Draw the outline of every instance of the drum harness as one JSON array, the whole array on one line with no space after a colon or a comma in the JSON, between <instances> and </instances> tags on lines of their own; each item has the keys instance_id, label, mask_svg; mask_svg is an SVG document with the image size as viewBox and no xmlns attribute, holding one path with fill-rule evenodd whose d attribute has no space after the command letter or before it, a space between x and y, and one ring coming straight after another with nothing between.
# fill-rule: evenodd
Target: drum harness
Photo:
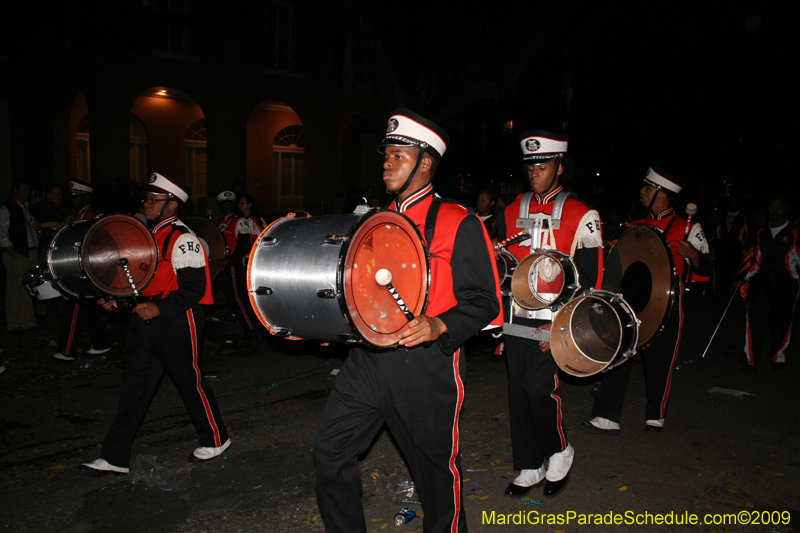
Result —
<instances>
[{"instance_id":1,"label":"drum harness","mask_svg":"<svg viewBox=\"0 0 800 533\"><path fill-rule=\"evenodd\" d=\"M543 217L531 217L530 206L534 193L531 191L524 194L521 201L519 216L517 220L517 228L521 228L524 233L530 235L531 241L531 254L540 251L542 243L542 232L560 229L563 208L567 198L577 198L574 193L563 191L556 196L552 214L550 219ZM552 321L556 312L549 308L530 310L519 307L511 295L507 293L506 297L511 298L511 311L508 317L508 322L503 324L502 333L513 336L548 342L550 337L549 331L545 330L536 333L536 328L513 323L514 317Z\"/></svg>"}]
</instances>

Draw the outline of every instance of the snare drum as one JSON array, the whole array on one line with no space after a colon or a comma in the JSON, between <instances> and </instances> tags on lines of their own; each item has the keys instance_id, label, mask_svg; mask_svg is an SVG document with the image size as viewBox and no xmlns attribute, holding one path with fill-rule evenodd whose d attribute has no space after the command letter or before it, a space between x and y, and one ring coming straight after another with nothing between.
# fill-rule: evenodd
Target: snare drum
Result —
<instances>
[{"instance_id":1,"label":"snare drum","mask_svg":"<svg viewBox=\"0 0 800 533\"><path fill-rule=\"evenodd\" d=\"M23 279L23 283L31 295L41 301L63 296L54 285L48 271L42 267L37 265L24 274Z\"/></svg>"},{"instance_id":2,"label":"snare drum","mask_svg":"<svg viewBox=\"0 0 800 533\"><path fill-rule=\"evenodd\" d=\"M614 363L614 367L635 354L638 340L638 321L632 309L622 296L605 290L591 290L572 300L562 307L555 317L550 330L550 346L553 357L559 367L566 373L580 377L593 375L604 370Z\"/></svg>"},{"instance_id":3,"label":"snare drum","mask_svg":"<svg viewBox=\"0 0 800 533\"><path fill-rule=\"evenodd\" d=\"M521 260L514 271L511 283L511 291L515 302L524 309L536 310L545 308L555 311L559 309L575 296L580 289L578 272L571 258L567 255L556 250L537 250Z\"/></svg>"},{"instance_id":4,"label":"snare drum","mask_svg":"<svg viewBox=\"0 0 800 533\"><path fill-rule=\"evenodd\" d=\"M518 261L512 253L505 249L501 249L499 253L499 258L496 258L498 276L500 284L503 285L505 281L511 279L512 276L515 270L518 265Z\"/></svg>"},{"instance_id":5,"label":"snare drum","mask_svg":"<svg viewBox=\"0 0 800 533\"><path fill-rule=\"evenodd\" d=\"M308 217L301 217L291 214L272 223L260 234L251 251L247 274L248 293L253 307L259 319L271 333L285 338L358 343L380 348L395 346L401 332L407 329L408 320L386 286L379 285L374 278L379 269L387 269L391 272L393 286L415 316L425 313L430 283L430 268L423 240L415 225L404 215L392 211L372 210L365 213Z\"/></svg>"},{"instance_id":6,"label":"snare drum","mask_svg":"<svg viewBox=\"0 0 800 533\"><path fill-rule=\"evenodd\" d=\"M154 277L157 265L157 250L155 240L150 230L135 218L127 215L105 215L89 221L77 221L63 227L54 237L46 253L48 272L63 295L75 298L109 296L122 298L135 295L132 282L140 293ZM128 272L120 263L120 259L127 259Z\"/></svg>"}]
</instances>

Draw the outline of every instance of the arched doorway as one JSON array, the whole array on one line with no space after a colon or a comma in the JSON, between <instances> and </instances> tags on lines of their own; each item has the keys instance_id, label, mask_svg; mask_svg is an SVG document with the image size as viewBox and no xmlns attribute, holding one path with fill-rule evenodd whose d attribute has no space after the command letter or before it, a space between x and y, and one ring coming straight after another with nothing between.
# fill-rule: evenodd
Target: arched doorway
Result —
<instances>
[{"instance_id":1,"label":"arched doorway","mask_svg":"<svg viewBox=\"0 0 800 533\"><path fill-rule=\"evenodd\" d=\"M193 98L179 90L169 87L158 86L149 88L140 94L132 104L131 113L137 122L136 128L146 135L140 138L135 151L131 148L131 175L135 181L144 170L146 176L153 167L160 167L187 183L192 189L192 197L205 196L207 179L205 167L206 139L205 114Z\"/></svg>"},{"instance_id":2,"label":"arched doorway","mask_svg":"<svg viewBox=\"0 0 800 533\"><path fill-rule=\"evenodd\" d=\"M204 118L193 123L187 130L185 138L186 165L187 171L187 181L195 197L202 197L207 196L207 139L206 122Z\"/></svg>"},{"instance_id":3,"label":"arched doorway","mask_svg":"<svg viewBox=\"0 0 800 533\"><path fill-rule=\"evenodd\" d=\"M149 158L149 147L150 141L146 126L140 119L131 113L130 118L130 176L132 180L138 183L147 183L150 169Z\"/></svg>"},{"instance_id":4,"label":"arched doorway","mask_svg":"<svg viewBox=\"0 0 800 533\"><path fill-rule=\"evenodd\" d=\"M251 112L247 126L247 192L254 195L263 214L280 215L301 209L310 210L312 193L305 170L305 140L303 123L298 114L290 107L280 102L272 101L264 101Z\"/></svg>"},{"instance_id":5,"label":"arched doorway","mask_svg":"<svg viewBox=\"0 0 800 533\"><path fill-rule=\"evenodd\" d=\"M302 203L305 190L304 157L305 151L305 142L303 136L303 126L293 125L282 129L275 136L273 142L273 170L275 195L290 205L294 206Z\"/></svg>"}]
</instances>

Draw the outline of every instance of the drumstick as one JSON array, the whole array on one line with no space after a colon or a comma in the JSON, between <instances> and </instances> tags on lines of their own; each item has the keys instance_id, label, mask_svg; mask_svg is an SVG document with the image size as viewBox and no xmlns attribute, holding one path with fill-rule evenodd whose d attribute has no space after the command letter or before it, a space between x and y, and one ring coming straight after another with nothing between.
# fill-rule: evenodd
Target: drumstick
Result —
<instances>
[{"instance_id":1,"label":"drumstick","mask_svg":"<svg viewBox=\"0 0 800 533\"><path fill-rule=\"evenodd\" d=\"M128 258L121 258L118 263L123 267L128 278L130 284L134 292L134 297L137 303L139 303L139 293L136 287L133 279L129 271L128 264ZM149 325L152 321L148 320L144 324Z\"/></svg>"},{"instance_id":2,"label":"drumstick","mask_svg":"<svg viewBox=\"0 0 800 533\"><path fill-rule=\"evenodd\" d=\"M415 318L413 314L406 305L391 282L392 278L392 273L387 269L381 269L376 272L375 279L378 284L382 286L386 286L402 311L408 320L411 321Z\"/></svg>"},{"instance_id":3,"label":"drumstick","mask_svg":"<svg viewBox=\"0 0 800 533\"><path fill-rule=\"evenodd\" d=\"M690 203L686 205L685 210L687 214L687 223L686 225L684 239L688 236L692 226L691 222L693 214L696 214L698 209L696 204Z\"/></svg>"},{"instance_id":4,"label":"drumstick","mask_svg":"<svg viewBox=\"0 0 800 533\"><path fill-rule=\"evenodd\" d=\"M512 236L503 241L496 243L495 247L497 248L506 246L518 242L528 237L528 233L524 230Z\"/></svg>"}]
</instances>

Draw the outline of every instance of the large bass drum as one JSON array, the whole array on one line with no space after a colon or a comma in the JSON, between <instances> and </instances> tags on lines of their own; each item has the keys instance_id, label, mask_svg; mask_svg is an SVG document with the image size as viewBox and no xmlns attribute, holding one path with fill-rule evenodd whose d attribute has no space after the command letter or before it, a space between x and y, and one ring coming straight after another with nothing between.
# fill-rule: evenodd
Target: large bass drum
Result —
<instances>
[{"instance_id":1,"label":"large bass drum","mask_svg":"<svg viewBox=\"0 0 800 533\"><path fill-rule=\"evenodd\" d=\"M638 334L637 319L628 303L618 294L602 290L591 290L572 300L562 307L553 320L550 332L550 346L553 357L559 367L566 373L581 377L593 375L604 370L612 365L616 366L635 354Z\"/></svg>"},{"instance_id":2,"label":"large bass drum","mask_svg":"<svg viewBox=\"0 0 800 533\"><path fill-rule=\"evenodd\" d=\"M78 221L64 226L54 237L47 251L46 258L50 276L64 296L78 298L108 296L121 298L132 296L146 287L155 275L157 264L157 250L155 240L150 230L135 218L127 215L105 215L89 221Z\"/></svg>"},{"instance_id":3,"label":"large bass drum","mask_svg":"<svg viewBox=\"0 0 800 533\"><path fill-rule=\"evenodd\" d=\"M612 241L605 260L602 288L613 293L620 293L629 304L640 322L637 347L646 347L664 329L678 289L678 280L669 243L657 229L647 225L636 225L625 229Z\"/></svg>"},{"instance_id":4,"label":"large bass drum","mask_svg":"<svg viewBox=\"0 0 800 533\"><path fill-rule=\"evenodd\" d=\"M291 214L272 223L260 234L251 251L247 274L248 293L253 307L260 320L271 333L285 338L360 343L379 348L392 347L398 342L400 333L407 328L408 321L387 287L379 285L374 278L379 269L391 271L393 286L415 316L425 312L430 282L430 268L423 240L415 225L404 215L393 211L373 210L368 212L358 211L352 214L306 217Z\"/></svg>"},{"instance_id":5,"label":"large bass drum","mask_svg":"<svg viewBox=\"0 0 800 533\"><path fill-rule=\"evenodd\" d=\"M220 273L226 261L226 244L224 236L216 224L206 218L200 217L187 217L184 221L189 228L196 234L203 244L208 258L210 275L212 280Z\"/></svg>"}]
</instances>

